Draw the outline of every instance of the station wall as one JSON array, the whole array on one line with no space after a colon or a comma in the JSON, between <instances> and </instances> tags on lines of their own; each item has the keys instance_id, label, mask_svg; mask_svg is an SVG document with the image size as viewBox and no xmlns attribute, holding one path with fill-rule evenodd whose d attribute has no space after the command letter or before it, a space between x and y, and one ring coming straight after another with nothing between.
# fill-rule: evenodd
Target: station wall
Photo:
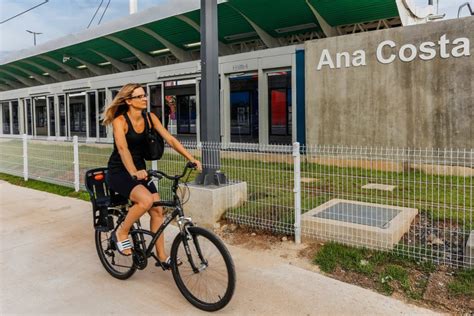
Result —
<instances>
[{"instance_id":1,"label":"station wall","mask_svg":"<svg viewBox=\"0 0 474 316\"><path fill-rule=\"evenodd\" d=\"M305 110L306 128L306 139L308 144L322 144L364 146L390 146L416 148L474 148L474 17L436 22L421 25L397 28L312 41L305 44L306 104Z\"/></svg>"}]
</instances>

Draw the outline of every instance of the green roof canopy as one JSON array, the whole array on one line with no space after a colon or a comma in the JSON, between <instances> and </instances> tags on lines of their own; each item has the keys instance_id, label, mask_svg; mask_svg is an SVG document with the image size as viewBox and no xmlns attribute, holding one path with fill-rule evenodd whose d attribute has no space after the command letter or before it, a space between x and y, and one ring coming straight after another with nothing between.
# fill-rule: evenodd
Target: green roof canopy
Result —
<instances>
[{"instance_id":1,"label":"green roof canopy","mask_svg":"<svg viewBox=\"0 0 474 316\"><path fill-rule=\"evenodd\" d=\"M99 70L105 73L118 72L118 68L109 64L111 60L127 65L135 65L145 58L161 63L159 56L170 55L179 60L176 50L184 56L191 56L191 60L199 58L198 54L200 35L198 29L200 21L200 10L193 11L168 17L127 28L116 27L104 35L92 36L101 29L106 29L105 25L82 33L88 36L88 40L78 41L76 35L69 35L62 39L62 44L54 45L48 50L33 49L26 56L8 60L0 65L0 84L12 82L27 86L23 81L28 80L33 83L42 84L36 77L46 78L52 82L61 81L46 72L56 72L71 79L77 78L78 74L84 77L98 75ZM320 15L326 24L333 28L382 20L395 19L399 22L399 14L395 0L229 0L218 5L218 14L219 40L222 46L229 47L233 44L262 38L262 32L286 46L281 39L296 34L315 32L324 37L324 30L314 11ZM148 32L152 32L164 40L159 40ZM117 42L121 40L130 47ZM64 55L71 58L63 61ZM97 66L94 71L89 65ZM146 33L141 27L146 27ZM21 82L20 78L26 78Z\"/></svg>"}]
</instances>

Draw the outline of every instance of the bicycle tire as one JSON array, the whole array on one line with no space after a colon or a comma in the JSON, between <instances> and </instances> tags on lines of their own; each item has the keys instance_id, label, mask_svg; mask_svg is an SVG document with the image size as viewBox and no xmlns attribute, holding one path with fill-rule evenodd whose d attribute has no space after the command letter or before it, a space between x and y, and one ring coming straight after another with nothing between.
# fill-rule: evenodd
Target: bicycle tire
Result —
<instances>
[{"instance_id":1,"label":"bicycle tire","mask_svg":"<svg viewBox=\"0 0 474 316\"><path fill-rule=\"evenodd\" d=\"M95 239L96 249L100 260L103 266L108 273L115 278L122 280L125 280L129 278L135 273L137 269L133 262L132 256L126 256L120 255L111 242L111 231L106 232L97 230L95 232ZM119 211L115 210L109 210L109 216L112 216L114 224L114 230L117 224L117 221L120 215ZM116 260L120 260L120 264L116 264ZM117 268L123 268L120 270Z\"/></svg>"},{"instance_id":2,"label":"bicycle tire","mask_svg":"<svg viewBox=\"0 0 474 316\"><path fill-rule=\"evenodd\" d=\"M186 229L191 235L188 241L189 248L192 252L192 256L193 260L196 264L200 264L203 269L196 273L192 270L191 265L185 252L184 242L185 236L178 234L174 240L171 248L172 270L173 277L178 288L183 295L191 304L200 309L206 311L216 311L221 309L229 303L234 293L236 281L235 267L231 256L225 245L216 235L209 231L200 227L191 226ZM196 277L197 282L190 282L197 287L199 282L203 282L207 295L212 284L209 280L204 280L206 276L211 276L210 268L215 268L213 263L217 263L222 260L225 265L225 271L215 271L216 276L222 275L226 278L223 290L218 294L211 294L210 301L205 301L204 297L199 297L190 288L185 279L188 277ZM204 264L199 257L196 245L196 239L203 256L208 265ZM215 258L209 255L211 245L215 248L220 258ZM178 257L183 263L178 266L176 264ZM188 276L186 272L190 273Z\"/></svg>"}]
</instances>

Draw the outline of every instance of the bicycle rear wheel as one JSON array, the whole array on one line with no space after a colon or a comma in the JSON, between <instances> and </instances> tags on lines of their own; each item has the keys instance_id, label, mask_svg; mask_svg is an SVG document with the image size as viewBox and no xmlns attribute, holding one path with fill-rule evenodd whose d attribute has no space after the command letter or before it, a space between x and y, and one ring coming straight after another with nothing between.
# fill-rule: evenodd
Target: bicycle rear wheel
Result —
<instances>
[{"instance_id":1,"label":"bicycle rear wheel","mask_svg":"<svg viewBox=\"0 0 474 316\"><path fill-rule=\"evenodd\" d=\"M119 253L111 239L111 235L112 231L105 232L96 230L95 233L95 240L97 252L101 262L107 272L115 278L123 280L130 278L134 274L137 269L134 264L132 256L124 256ZM121 215L119 211L115 210L110 210L108 215L112 217L114 223L113 227L115 228Z\"/></svg>"},{"instance_id":2,"label":"bicycle rear wheel","mask_svg":"<svg viewBox=\"0 0 474 316\"><path fill-rule=\"evenodd\" d=\"M224 308L230 301L234 292L236 279L233 261L227 249L220 239L211 232L199 227L188 227L189 234L185 236L178 234L173 242L171 250L171 256L173 264L172 271L174 279L180 291L189 302L198 308L207 311L214 311ZM175 264L179 257L183 264L178 266ZM186 244L189 246L190 258L186 252Z\"/></svg>"}]
</instances>

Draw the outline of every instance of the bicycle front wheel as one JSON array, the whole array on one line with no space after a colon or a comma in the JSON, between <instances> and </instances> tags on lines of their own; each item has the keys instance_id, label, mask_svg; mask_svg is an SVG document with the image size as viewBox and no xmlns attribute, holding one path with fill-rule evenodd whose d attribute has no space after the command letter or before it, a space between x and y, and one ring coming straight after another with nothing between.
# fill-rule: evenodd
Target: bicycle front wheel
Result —
<instances>
[{"instance_id":1,"label":"bicycle front wheel","mask_svg":"<svg viewBox=\"0 0 474 316\"><path fill-rule=\"evenodd\" d=\"M111 231L106 232L97 230L95 232L95 240L97 252L101 262L104 267L109 274L118 279L124 280L130 278L135 273L136 269L135 265L134 265L132 256L124 256L119 253L111 239ZM110 210L109 215L112 219L114 224L113 227L116 227L121 215L117 210Z\"/></svg>"},{"instance_id":2,"label":"bicycle front wheel","mask_svg":"<svg viewBox=\"0 0 474 316\"><path fill-rule=\"evenodd\" d=\"M180 291L189 302L198 308L207 311L216 311L226 306L230 301L234 293L236 280L234 264L232 259L226 247L218 237L208 230L198 227L188 227L186 236L178 234L173 242L171 250L171 256L173 263L172 271L174 279ZM176 265L177 257L183 262L180 266ZM190 250L188 254L186 248Z\"/></svg>"}]
</instances>

